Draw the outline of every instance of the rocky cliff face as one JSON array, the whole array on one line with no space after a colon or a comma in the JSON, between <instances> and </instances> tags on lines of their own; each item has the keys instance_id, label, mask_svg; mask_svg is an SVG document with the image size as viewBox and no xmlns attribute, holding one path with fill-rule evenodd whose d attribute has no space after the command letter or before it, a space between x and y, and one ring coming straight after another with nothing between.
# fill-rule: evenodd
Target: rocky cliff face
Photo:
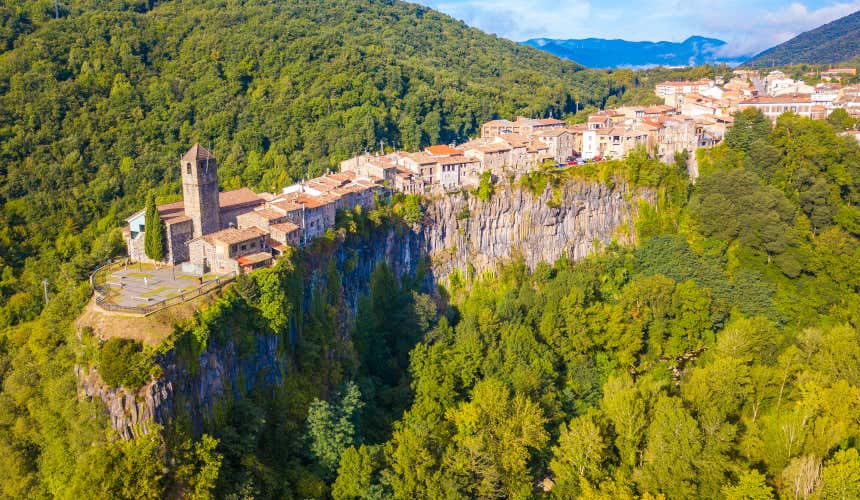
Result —
<instances>
[{"instance_id":1,"label":"rocky cliff face","mask_svg":"<svg viewBox=\"0 0 860 500\"><path fill-rule=\"evenodd\" d=\"M611 188L599 183L571 182L562 188L558 196L549 188L537 197L522 189L507 187L500 188L486 203L473 196L454 195L445 197L432 204L427 211L427 220L422 229L424 249L433 261L434 275L437 279L446 276L455 268L464 269L470 263L478 273L493 269L498 263L520 256L531 269L540 262L552 262L565 255L577 260L587 256L616 238L623 243L628 241L633 233L633 215L638 206L638 199L653 200L653 194L647 191L636 193L624 185Z\"/></svg>"},{"instance_id":2,"label":"rocky cliff face","mask_svg":"<svg viewBox=\"0 0 860 500\"><path fill-rule=\"evenodd\" d=\"M579 260L614 240L627 241L632 233L632 221L639 199L654 200L651 192L634 192L622 184L612 188L597 183L571 182L557 193L549 188L538 196L514 187L498 187L490 200L484 202L472 195L452 194L433 200L426 209L424 221L411 228L396 227L362 240L344 242L331 255L341 275L346 314L354 314L359 296L369 293L370 274L380 262L387 262L398 276L414 276L419 268L425 268L423 285L429 292L438 280L443 280L455 269L466 270L470 265L478 274L514 257L520 257L532 268L540 262L552 262L565 255ZM271 387L280 384L287 373L280 337L260 334L250 352L239 353L231 340L222 345L212 341L190 368L173 352L156 360L163 370L162 376L136 391L107 388L94 369L77 368L82 396L104 400L113 428L125 439L148 431L152 422L165 423L181 413L188 416L196 430L211 411L214 403L226 394L241 395L256 387ZM325 281L329 258L310 255L305 287L311 289Z\"/></svg>"},{"instance_id":3,"label":"rocky cliff face","mask_svg":"<svg viewBox=\"0 0 860 500\"><path fill-rule=\"evenodd\" d=\"M226 393L237 395L246 394L256 387L272 387L282 382L285 375L286 363L281 357L278 335L260 335L254 336L255 344L249 353L241 354L232 340L223 345L214 341L209 343L206 349L197 359L193 371L173 352L155 359L162 369L162 376L137 390L107 387L94 368L85 369L75 366L82 395L89 398L99 398L106 404L112 428L124 439L149 432L152 422L165 423L181 412L189 418L194 429L198 432L202 427L203 419L210 414L216 401Z\"/></svg>"}]
</instances>

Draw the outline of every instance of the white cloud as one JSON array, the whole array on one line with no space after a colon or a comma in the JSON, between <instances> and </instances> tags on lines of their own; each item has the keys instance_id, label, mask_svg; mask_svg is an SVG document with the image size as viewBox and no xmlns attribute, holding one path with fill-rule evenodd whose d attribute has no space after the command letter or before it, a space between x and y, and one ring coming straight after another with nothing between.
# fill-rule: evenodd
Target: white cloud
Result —
<instances>
[{"instance_id":1,"label":"white cloud","mask_svg":"<svg viewBox=\"0 0 860 500\"><path fill-rule=\"evenodd\" d=\"M811 9L802 3L794 2L779 8L769 10L758 8L751 10L748 15L740 16L732 20L726 19L713 19L703 25L704 29L710 29L729 43L724 55L756 53L786 41L799 34L850 14L860 9L860 0L827 5L816 9Z\"/></svg>"},{"instance_id":2,"label":"white cloud","mask_svg":"<svg viewBox=\"0 0 860 500\"><path fill-rule=\"evenodd\" d=\"M519 41L531 38L621 38L629 40L659 40L680 41L694 35L708 36L726 40L729 44L723 52L727 56L755 53L787 40L798 34L849 14L860 9L860 0L809 0L788 2L780 0L616 0L611 3L589 0L418 0L423 3L464 21L477 28Z\"/></svg>"},{"instance_id":3,"label":"white cloud","mask_svg":"<svg viewBox=\"0 0 860 500\"><path fill-rule=\"evenodd\" d=\"M508 38L519 41L537 37L558 38L570 38L572 33L579 31L582 23L590 19L594 13L589 2L585 0L559 1L541 0L526 1L508 0L501 1L484 0L427 0L422 2L480 29Z\"/></svg>"}]
</instances>

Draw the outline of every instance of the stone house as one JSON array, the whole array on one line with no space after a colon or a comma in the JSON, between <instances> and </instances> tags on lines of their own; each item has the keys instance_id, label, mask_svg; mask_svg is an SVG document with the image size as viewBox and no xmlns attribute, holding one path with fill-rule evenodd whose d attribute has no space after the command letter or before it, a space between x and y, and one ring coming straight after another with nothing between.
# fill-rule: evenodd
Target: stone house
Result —
<instances>
[{"instance_id":1,"label":"stone house","mask_svg":"<svg viewBox=\"0 0 860 500\"><path fill-rule=\"evenodd\" d=\"M255 227L240 229L230 227L192 240L189 245L190 261L193 265L207 272L227 273L256 268L271 263L272 255L267 243L268 237L268 231Z\"/></svg>"},{"instance_id":2,"label":"stone house","mask_svg":"<svg viewBox=\"0 0 860 500\"><path fill-rule=\"evenodd\" d=\"M504 120L494 120L483 124L481 130L481 138L489 138L511 133L524 135L533 133L537 131L555 128L562 128L567 125L564 121L552 118L538 119L532 119L520 116L514 121Z\"/></svg>"},{"instance_id":3,"label":"stone house","mask_svg":"<svg viewBox=\"0 0 860 500\"><path fill-rule=\"evenodd\" d=\"M779 116L788 111L793 112L803 117L812 118L813 114L811 93L807 94L789 94L777 96L759 96L748 100L742 101L739 105L739 109L742 111L749 108L755 108L762 112L770 121L775 121Z\"/></svg>"},{"instance_id":4,"label":"stone house","mask_svg":"<svg viewBox=\"0 0 860 500\"><path fill-rule=\"evenodd\" d=\"M424 152L417 152L415 153L398 153L397 160L398 164L407 168L413 172L419 175L426 186L434 184L434 177L437 165L437 160L430 155Z\"/></svg>"},{"instance_id":5,"label":"stone house","mask_svg":"<svg viewBox=\"0 0 860 500\"><path fill-rule=\"evenodd\" d=\"M255 227L262 229L267 230L273 225L288 221L289 220L285 214L271 208L263 206L247 213L239 215L237 219L237 229L245 229Z\"/></svg>"},{"instance_id":6,"label":"stone house","mask_svg":"<svg viewBox=\"0 0 860 500\"><path fill-rule=\"evenodd\" d=\"M425 192L425 185L423 177L405 167L400 167L400 169L394 177L394 187L395 191L411 194L421 194Z\"/></svg>"},{"instance_id":7,"label":"stone house","mask_svg":"<svg viewBox=\"0 0 860 500\"><path fill-rule=\"evenodd\" d=\"M548 152L557 163L562 163L567 161L572 156L574 151L573 144L573 137L567 128L557 128L555 129L543 130L533 134L534 138L548 146Z\"/></svg>"},{"instance_id":8,"label":"stone house","mask_svg":"<svg viewBox=\"0 0 860 500\"><path fill-rule=\"evenodd\" d=\"M387 181L392 182L397 171L397 157L377 155L362 155L343 161L340 164L341 173L351 172L357 177L377 178Z\"/></svg>"},{"instance_id":9,"label":"stone house","mask_svg":"<svg viewBox=\"0 0 860 500\"><path fill-rule=\"evenodd\" d=\"M474 159L480 162L482 171L490 170L494 175L502 175L507 165L512 162L510 158L512 149L511 145L496 136L492 138L478 139L470 141L459 146L464 152L464 156Z\"/></svg>"},{"instance_id":10,"label":"stone house","mask_svg":"<svg viewBox=\"0 0 860 500\"><path fill-rule=\"evenodd\" d=\"M282 254L284 249L279 249L274 245L271 244L273 242L277 244L297 247L301 245L302 236L301 229L298 225L288 221L272 225L269 228L270 234L270 246L275 249L280 250Z\"/></svg>"}]
</instances>

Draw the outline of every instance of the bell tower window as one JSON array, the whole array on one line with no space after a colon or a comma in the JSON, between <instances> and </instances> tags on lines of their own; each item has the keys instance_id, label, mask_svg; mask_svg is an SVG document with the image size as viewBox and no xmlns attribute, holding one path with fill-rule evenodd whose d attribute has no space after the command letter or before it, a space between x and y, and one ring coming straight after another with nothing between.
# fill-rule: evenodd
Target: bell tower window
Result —
<instances>
[{"instance_id":1,"label":"bell tower window","mask_svg":"<svg viewBox=\"0 0 860 500\"><path fill-rule=\"evenodd\" d=\"M186 174L191 175L192 172L191 171L192 166L191 163L187 163L186 166Z\"/></svg>"}]
</instances>

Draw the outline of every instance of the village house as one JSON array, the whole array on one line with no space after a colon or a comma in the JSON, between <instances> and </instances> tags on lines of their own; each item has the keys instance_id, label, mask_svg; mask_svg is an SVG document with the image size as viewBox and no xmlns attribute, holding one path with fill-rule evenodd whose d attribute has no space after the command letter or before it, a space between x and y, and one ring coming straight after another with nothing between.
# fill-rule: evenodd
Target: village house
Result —
<instances>
[{"instance_id":1,"label":"village house","mask_svg":"<svg viewBox=\"0 0 860 500\"><path fill-rule=\"evenodd\" d=\"M489 170L495 175L503 175L505 167L517 163L511 157L513 149L510 144L497 137L487 138L475 139L458 146L466 157L477 160L482 166L481 170Z\"/></svg>"},{"instance_id":2,"label":"village house","mask_svg":"<svg viewBox=\"0 0 860 500\"><path fill-rule=\"evenodd\" d=\"M400 167L394 179L394 191L401 192L408 194L424 194L426 187L425 182L421 176L404 167Z\"/></svg>"},{"instance_id":3,"label":"village house","mask_svg":"<svg viewBox=\"0 0 860 500\"><path fill-rule=\"evenodd\" d=\"M434 178L437 162L432 156L422 151L423 152L399 152L395 153L398 165L405 167L414 173L420 176L425 186L431 186L434 182Z\"/></svg>"},{"instance_id":4,"label":"village house","mask_svg":"<svg viewBox=\"0 0 860 500\"><path fill-rule=\"evenodd\" d=\"M648 146L648 134L645 130L637 128L613 127L585 131L583 137L582 158L589 160L597 158L610 159L618 159L626 157L628 153L638 146Z\"/></svg>"},{"instance_id":5,"label":"village house","mask_svg":"<svg viewBox=\"0 0 860 500\"><path fill-rule=\"evenodd\" d=\"M389 156L366 154L345 160L340 163L340 172L352 172L357 177L365 177L373 179L381 179L385 181L392 182L397 172L397 161Z\"/></svg>"},{"instance_id":6,"label":"village house","mask_svg":"<svg viewBox=\"0 0 860 500\"><path fill-rule=\"evenodd\" d=\"M835 107L844 109L850 115L853 117L860 117L860 85L846 85L840 91L840 95L834 103Z\"/></svg>"},{"instance_id":7,"label":"village house","mask_svg":"<svg viewBox=\"0 0 860 500\"><path fill-rule=\"evenodd\" d=\"M680 107L681 114L694 117L705 116L713 116L722 114L724 109L720 100L698 94L690 94L683 97L683 101Z\"/></svg>"},{"instance_id":8,"label":"village house","mask_svg":"<svg viewBox=\"0 0 860 500\"><path fill-rule=\"evenodd\" d=\"M766 93L771 96L777 96L795 94L811 94L814 89L811 85L807 85L805 82L787 77L782 71L774 71L765 76Z\"/></svg>"},{"instance_id":9,"label":"village house","mask_svg":"<svg viewBox=\"0 0 860 500\"><path fill-rule=\"evenodd\" d=\"M814 106L821 106L828 110L828 114L836 107L836 103L841 93L842 86L839 84L833 83L835 84L819 84L814 87L814 90L811 96L811 100Z\"/></svg>"},{"instance_id":10,"label":"village house","mask_svg":"<svg viewBox=\"0 0 860 500\"><path fill-rule=\"evenodd\" d=\"M220 273L248 271L271 264L272 260L271 251L267 244L268 232L257 227L252 227L241 229L231 227L192 240L189 245L191 264L197 268Z\"/></svg>"},{"instance_id":11,"label":"village house","mask_svg":"<svg viewBox=\"0 0 860 500\"><path fill-rule=\"evenodd\" d=\"M714 82L704 79L695 82L683 81L673 82L669 81L661 83L655 86L655 92L658 97L665 99L670 96L683 95L693 93L702 93L714 85Z\"/></svg>"},{"instance_id":12,"label":"village house","mask_svg":"<svg viewBox=\"0 0 860 500\"><path fill-rule=\"evenodd\" d=\"M851 78L856 76L857 72L856 68L835 68L827 70L821 72L821 79L826 81L839 80L846 78Z\"/></svg>"},{"instance_id":13,"label":"village house","mask_svg":"<svg viewBox=\"0 0 860 500\"><path fill-rule=\"evenodd\" d=\"M572 157L574 149L573 146L573 136L567 128L554 128L552 129L542 130L534 133L533 137L544 144L548 147L547 154L551 156L556 163L563 163Z\"/></svg>"},{"instance_id":14,"label":"village house","mask_svg":"<svg viewBox=\"0 0 860 500\"><path fill-rule=\"evenodd\" d=\"M507 133L524 134L530 134L537 131L555 128L562 128L567 125L564 121L552 118L536 119L525 118L520 116L514 121L510 121L505 119L499 120L493 120L482 125L481 132L481 137L486 138L503 135Z\"/></svg>"},{"instance_id":15,"label":"village house","mask_svg":"<svg viewBox=\"0 0 860 500\"><path fill-rule=\"evenodd\" d=\"M759 110L770 120L774 121L785 112L790 111L807 118L820 118L821 109L814 110L811 98L811 94L788 94L777 96L760 96L744 101L739 104L739 108L741 111L745 109L752 108Z\"/></svg>"}]
</instances>

